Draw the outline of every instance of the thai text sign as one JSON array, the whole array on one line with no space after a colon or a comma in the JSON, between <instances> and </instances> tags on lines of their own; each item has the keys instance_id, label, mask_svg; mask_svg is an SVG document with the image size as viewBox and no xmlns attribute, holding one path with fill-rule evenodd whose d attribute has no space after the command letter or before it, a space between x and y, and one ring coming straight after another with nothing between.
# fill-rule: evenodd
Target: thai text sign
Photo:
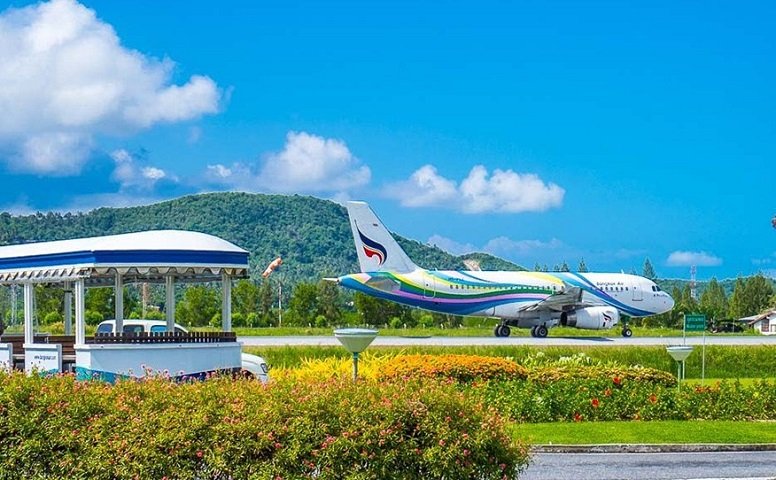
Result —
<instances>
[{"instance_id":1,"label":"thai text sign","mask_svg":"<svg viewBox=\"0 0 776 480\"><path fill-rule=\"evenodd\" d=\"M685 315L685 331L704 331L706 328L706 316L701 314L694 314L692 315Z\"/></svg>"}]
</instances>

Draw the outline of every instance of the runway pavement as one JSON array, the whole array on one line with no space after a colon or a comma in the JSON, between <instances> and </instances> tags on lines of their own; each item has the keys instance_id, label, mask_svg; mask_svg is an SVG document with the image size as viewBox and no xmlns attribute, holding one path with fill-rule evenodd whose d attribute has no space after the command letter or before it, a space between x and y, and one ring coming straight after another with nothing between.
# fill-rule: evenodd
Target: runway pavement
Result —
<instances>
[{"instance_id":1,"label":"runway pavement","mask_svg":"<svg viewBox=\"0 0 776 480\"><path fill-rule=\"evenodd\" d=\"M542 346L639 346L700 345L704 342L703 337L687 337L683 341L682 337L633 337L629 338L589 337L548 337L543 339L530 337L509 337L505 338L489 337L383 337L378 335L372 346L479 346L519 346L523 345ZM244 336L237 339L247 346L340 346L339 342L332 336ZM776 345L776 336L709 336L704 337L706 345L733 345L737 346L758 345Z\"/></svg>"},{"instance_id":2,"label":"runway pavement","mask_svg":"<svg viewBox=\"0 0 776 480\"><path fill-rule=\"evenodd\" d=\"M667 480L690 479L719 480L725 479L776 480L776 451L755 452L739 451L735 452L618 453L540 453L532 455L532 461L527 470L518 476L520 480Z\"/></svg>"}]
</instances>

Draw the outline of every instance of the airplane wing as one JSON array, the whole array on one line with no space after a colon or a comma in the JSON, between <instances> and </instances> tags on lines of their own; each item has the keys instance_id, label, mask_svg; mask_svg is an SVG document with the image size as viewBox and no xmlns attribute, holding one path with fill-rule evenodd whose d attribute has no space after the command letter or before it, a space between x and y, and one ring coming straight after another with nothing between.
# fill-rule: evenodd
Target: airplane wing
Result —
<instances>
[{"instance_id":1,"label":"airplane wing","mask_svg":"<svg viewBox=\"0 0 776 480\"><path fill-rule=\"evenodd\" d=\"M519 311L535 311L546 310L563 311L564 307L573 306L582 306L582 296L583 290L579 287L573 286L564 283L564 289L557 293L551 295L543 300L523 307Z\"/></svg>"}]
</instances>

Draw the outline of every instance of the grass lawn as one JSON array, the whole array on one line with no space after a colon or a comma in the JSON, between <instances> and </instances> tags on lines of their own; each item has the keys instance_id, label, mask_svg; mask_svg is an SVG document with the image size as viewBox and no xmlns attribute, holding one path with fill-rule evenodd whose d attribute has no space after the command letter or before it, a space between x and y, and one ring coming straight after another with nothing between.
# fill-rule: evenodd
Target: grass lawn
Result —
<instances>
[{"instance_id":1,"label":"grass lawn","mask_svg":"<svg viewBox=\"0 0 776 480\"><path fill-rule=\"evenodd\" d=\"M624 421L620 422L601 422L514 424L512 432L514 436L536 445L559 444L585 445L602 444L669 444L692 443L714 443L737 444L776 443L776 422L702 421Z\"/></svg>"}]
</instances>

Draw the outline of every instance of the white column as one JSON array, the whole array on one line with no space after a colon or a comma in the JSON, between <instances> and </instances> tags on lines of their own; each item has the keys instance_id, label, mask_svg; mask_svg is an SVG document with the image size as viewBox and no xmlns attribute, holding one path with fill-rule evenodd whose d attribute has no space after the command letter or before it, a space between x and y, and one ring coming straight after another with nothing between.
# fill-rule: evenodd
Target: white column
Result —
<instances>
[{"instance_id":1,"label":"white column","mask_svg":"<svg viewBox=\"0 0 776 480\"><path fill-rule=\"evenodd\" d=\"M64 282L64 331L65 335L72 335L72 307L73 287L71 282Z\"/></svg>"},{"instance_id":2,"label":"white column","mask_svg":"<svg viewBox=\"0 0 776 480\"><path fill-rule=\"evenodd\" d=\"M225 332L229 332L232 330L231 323L231 278L225 271L222 275L222 330Z\"/></svg>"},{"instance_id":3,"label":"white column","mask_svg":"<svg viewBox=\"0 0 776 480\"><path fill-rule=\"evenodd\" d=\"M165 305L167 326L167 332L174 332L175 316L175 286L174 277L170 275L165 276L166 296L166 301Z\"/></svg>"},{"instance_id":4,"label":"white column","mask_svg":"<svg viewBox=\"0 0 776 480\"><path fill-rule=\"evenodd\" d=\"M75 296L75 330L76 332L75 345L81 345L85 343L85 282L82 278L75 282L74 294Z\"/></svg>"},{"instance_id":5,"label":"white column","mask_svg":"<svg viewBox=\"0 0 776 480\"><path fill-rule=\"evenodd\" d=\"M123 284L123 279L120 273L118 271L115 278L114 293L115 298L114 301L115 311L114 315L115 321L115 332L123 332L123 291L124 293Z\"/></svg>"},{"instance_id":6,"label":"white column","mask_svg":"<svg viewBox=\"0 0 776 480\"><path fill-rule=\"evenodd\" d=\"M33 318L35 309L34 300L34 285L31 283L24 283L24 334L25 342L30 344L34 342L34 322Z\"/></svg>"}]
</instances>

